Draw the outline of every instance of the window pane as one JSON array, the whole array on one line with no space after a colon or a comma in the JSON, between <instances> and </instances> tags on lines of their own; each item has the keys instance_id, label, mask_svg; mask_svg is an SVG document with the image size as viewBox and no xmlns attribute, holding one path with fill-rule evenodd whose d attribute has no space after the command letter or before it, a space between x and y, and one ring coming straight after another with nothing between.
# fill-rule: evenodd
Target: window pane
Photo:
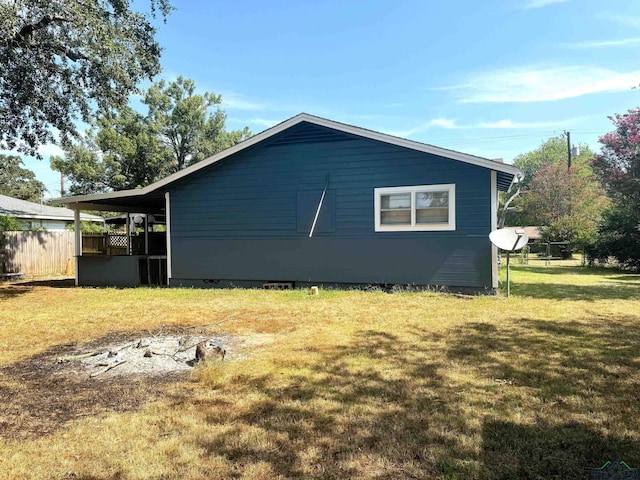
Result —
<instances>
[{"instance_id":1,"label":"window pane","mask_svg":"<svg viewBox=\"0 0 640 480\"><path fill-rule=\"evenodd\" d=\"M381 224L386 225L411 225L411 210L388 210L386 211L381 211Z\"/></svg>"},{"instance_id":2,"label":"window pane","mask_svg":"<svg viewBox=\"0 0 640 480\"><path fill-rule=\"evenodd\" d=\"M383 195L381 197L381 209L388 209L411 208L411 193L403 193L399 194Z\"/></svg>"},{"instance_id":3,"label":"window pane","mask_svg":"<svg viewBox=\"0 0 640 480\"><path fill-rule=\"evenodd\" d=\"M440 207L448 207L449 203L448 198L448 191L442 191L440 192L416 192L416 198L417 208Z\"/></svg>"},{"instance_id":4,"label":"window pane","mask_svg":"<svg viewBox=\"0 0 640 480\"><path fill-rule=\"evenodd\" d=\"M447 207L442 208L425 208L416 210L416 224L433 224L448 223L449 219L449 211Z\"/></svg>"}]
</instances>

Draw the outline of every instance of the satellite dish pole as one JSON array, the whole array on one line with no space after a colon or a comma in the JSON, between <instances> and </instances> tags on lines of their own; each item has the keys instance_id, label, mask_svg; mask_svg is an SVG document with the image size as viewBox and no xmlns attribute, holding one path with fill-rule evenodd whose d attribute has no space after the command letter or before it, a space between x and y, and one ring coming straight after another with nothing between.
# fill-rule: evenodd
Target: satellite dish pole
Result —
<instances>
[{"instance_id":1,"label":"satellite dish pole","mask_svg":"<svg viewBox=\"0 0 640 480\"><path fill-rule=\"evenodd\" d=\"M491 242L497 247L507 253L507 271L506 275L507 287L507 297L510 297L510 253L522 249L527 244L529 239L523 229L503 229L492 231L489 236Z\"/></svg>"},{"instance_id":2,"label":"satellite dish pole","mask_svg":"<svg viewBox=\"0 0 640 480\"><path fill-rule=\"evenodd\" d=\"M507 280L507 298L511 297L510 296L510 253L512 250L515 251L517 245L520 239L524 233L524 231L516 231L517 237L515 241L511 250L507 250L507 270L506 274Z\"/></svg>"}]
</instances>

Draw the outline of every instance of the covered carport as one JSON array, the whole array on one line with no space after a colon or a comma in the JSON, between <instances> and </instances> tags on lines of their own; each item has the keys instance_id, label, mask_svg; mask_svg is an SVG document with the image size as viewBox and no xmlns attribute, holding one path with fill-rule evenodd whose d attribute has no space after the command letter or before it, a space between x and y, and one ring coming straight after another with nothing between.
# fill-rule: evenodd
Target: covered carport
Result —
<instances>
[{"instance_id":1,"label":"covered carport","mask_svg":"<svg viewBox=\"0 0 640 480\"><path fill-rule=\"evenodd\" d=\"M75 264L75 284L79 286L122 286L133 287L143 285L167 285L170 277L170 240L169 193L155 190L136 189L109 193L58 198L56 202L64 204L74 212ZM80 212L89 210L120 213L114 221L121 224L126 228L124 233L114 235L108 233L83 236L81 229ZM153 225L165 225L164 232L153 231Z\"/></svg>"}]
</instances>

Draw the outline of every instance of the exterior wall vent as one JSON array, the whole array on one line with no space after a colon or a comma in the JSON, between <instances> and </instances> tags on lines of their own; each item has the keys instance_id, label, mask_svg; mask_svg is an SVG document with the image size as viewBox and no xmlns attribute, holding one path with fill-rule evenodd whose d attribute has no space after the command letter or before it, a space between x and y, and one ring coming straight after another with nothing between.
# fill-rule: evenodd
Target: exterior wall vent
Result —
<instances>
[{"instance_id":1,"label":"exterior wall vent","mask_svg":"<svg viewBox=\"0 0 640 480\"><path fill-rule=\"evenodd\" d=\"M267 282L263 284L263 288L265 289L274 290L292 290L294 287L294 282Z\"/></svg>"}]
</instances>

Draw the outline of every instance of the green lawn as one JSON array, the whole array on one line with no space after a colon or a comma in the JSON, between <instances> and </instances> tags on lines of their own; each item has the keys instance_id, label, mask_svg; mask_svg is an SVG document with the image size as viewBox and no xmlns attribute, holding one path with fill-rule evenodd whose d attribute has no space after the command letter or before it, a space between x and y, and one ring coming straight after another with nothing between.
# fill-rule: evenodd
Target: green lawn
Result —
<instances>
[{"instance_id":1,"label":"green lawn","mask_svg":"<svg viewBox=\"0 0 640 480\"><path fill-rule=\"evenodd\" d=\"M607 461L621 460L634 467L640 466L640 277L611 270L512 264L512 296L461 296L430 293L394 293L350 291L324 291L316 298L304 291L282 292L250 290L84 289L16 286L0 288L0 380L3 403L0 407L0 478L161 479L202 478L264 479L280 478L455 479L584 479ZM116 331L134 333L156 328L217 324L213 332L274 334L275 342L256 349L247 359L197 368L188 380L163 383L124 379L115 384L68 379L44 379L23 369L35 357L68 342L82 344ZM46 395L45 390L58 388L61 393Z\"/></svg>"},{"instance_id":2,"label":"green lawn","mask_svg":"<svg viewBox=\"0 0 640 480\"><path fill-rule=\"evenodd\" d=\"M593 301L611 299L639 299L640 285L640 275L633 275L614 272L604 268L588 268L572 266L568 267L558 266L511 266L512 294L518 296L524 296L542 299L560 299ZM502 281L506 277L502 275Z\"/></svg>"}]
</instances>

